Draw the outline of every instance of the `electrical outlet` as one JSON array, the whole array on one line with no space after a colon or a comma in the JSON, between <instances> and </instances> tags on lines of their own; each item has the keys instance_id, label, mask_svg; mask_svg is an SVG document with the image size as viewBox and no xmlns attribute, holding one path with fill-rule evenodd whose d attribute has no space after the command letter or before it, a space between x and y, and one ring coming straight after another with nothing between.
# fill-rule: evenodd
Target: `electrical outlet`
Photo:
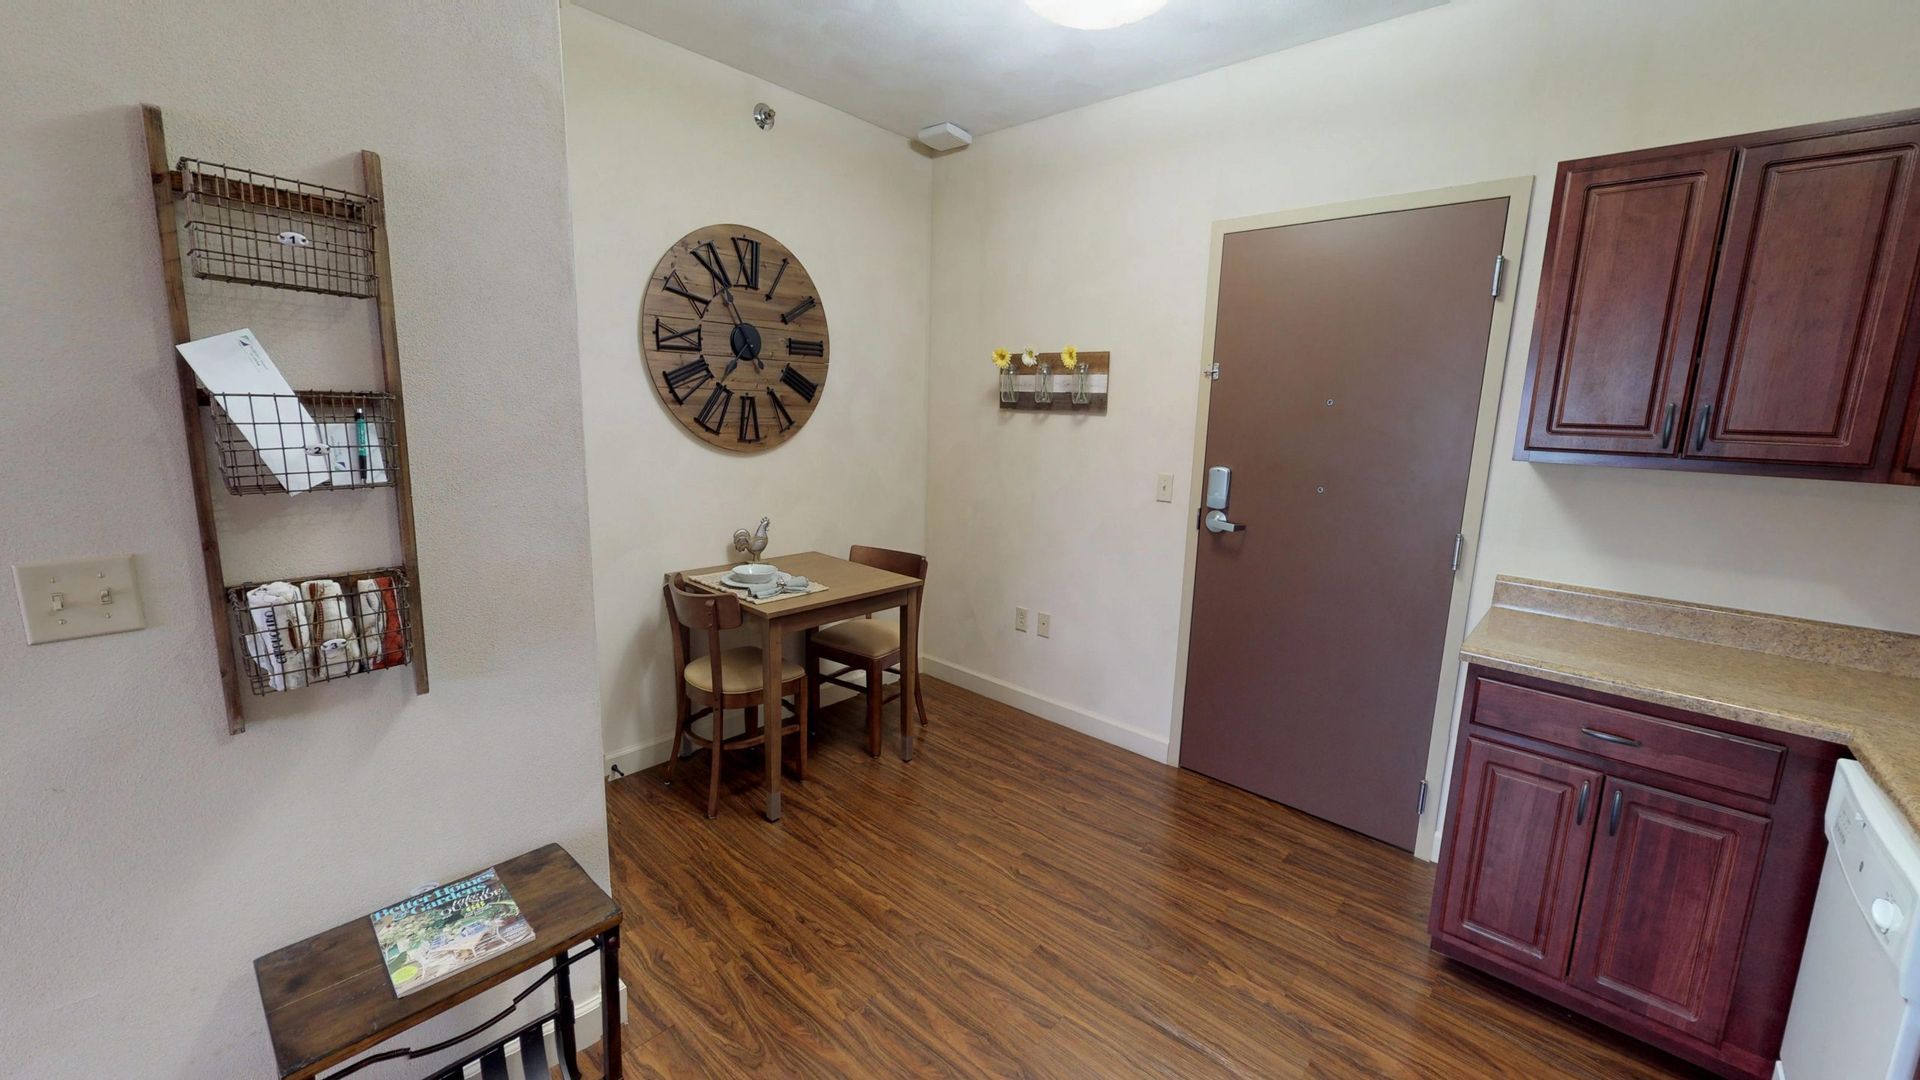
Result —
<instances>
[{"instance_id":1,"label":"electrical outlet","mask_svg":"<svg viewBox=\"0 0 1920 1080\"><path fill-rule=\"evenodd\" d=\"M1156 501L1163 503L1170 503L1173 499L1173 491L1174 475L1169 473L1161 473L1157 476L1155 492Z\"/></svg>"},{"instance_id":2,"label":"electrical outlet","mask_svg":"<svg viewBox=\"0 0 1920 1080\"><path fill-rule=\"evenodd\" d=\"M1027 632L1029 612L1026 607L1016 607L1014 613L1014 629L1018 632Z\"/></svg>"},{"instance_id":3,"label":"electrical outlet","mask_svg":"<svg viewBox=\"0 0 1920 1080\"><path fill-rule=\"evenodd\" d=\"M1037 633L1039 637L1045 638L1050 637L1051 623L1051 618L1050 613L1040 612L1037 618Z\"/></svg>"}]
</instances>

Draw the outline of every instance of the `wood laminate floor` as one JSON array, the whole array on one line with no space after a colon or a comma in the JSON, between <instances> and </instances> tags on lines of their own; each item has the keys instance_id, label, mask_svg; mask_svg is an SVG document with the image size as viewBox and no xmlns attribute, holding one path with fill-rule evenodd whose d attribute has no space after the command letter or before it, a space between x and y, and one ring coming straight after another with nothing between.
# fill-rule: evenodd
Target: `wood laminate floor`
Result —
<instances>
[{"instance_id":1,"label":"wood laminate floor","mask_svg":"<svg viewBox=\"0 0 1920 1080\"><path fill-rule=\"evenodd\" d=\"M931 720L912 764L898 761L891 705L884 757L868 758L857 701L824 709L809 783L788 786L782 823L761 820L758 753L733 754L719 818L703 817L706 754L611 783L608 804L615 895L625 909L622 970L631 995L625 1059L629 1076L1442 1077L1585 1077L1612 1080L1699 1075L1663 1056L1430 954L1424 929L1433 868L1399 851L1193 773L1166 767L944 683L927 682Z\"/></svg>"}]
</instances>

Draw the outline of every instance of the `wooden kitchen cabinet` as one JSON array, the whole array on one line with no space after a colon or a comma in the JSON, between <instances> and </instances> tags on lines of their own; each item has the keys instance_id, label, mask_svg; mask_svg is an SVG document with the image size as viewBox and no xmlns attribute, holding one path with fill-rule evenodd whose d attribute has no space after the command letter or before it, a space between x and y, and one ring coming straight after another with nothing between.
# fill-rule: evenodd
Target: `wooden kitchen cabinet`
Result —
<instances>
[{"instance_id":1,"label":"wooden kitchen cabinet","mask_svg":"<svg viewBox=\"0 0 1920 1080\"><path fill-rule=\"evenodd\" d=\"M1825 851L1822 815L1838 746L1473 665L1469 677L1430 921L1434 949L1728 1077L1766 1079L1777 1055Z\"/></svg>"},{"instance_id":2,"label":"wooden kitchen cabinet","mask_svg":"<svg viewBox=\"0 0 1920 1080\"><path fill-rule=\"evenodd\" d=\"M1725 236L1703 344L1689 456L1863 467L1873 465L1883 424L1899 427L1900 415L1887 416L1920 254L1920 123L1856 133L1795 139L1744 148L1726 219Z\"/></svg>"},{"instance_id":3,"label":"wooden kitchen cabinet","mask_svg":"<svg viewBox=\"0 0 1920 1080\"><path fill-rule=\"evenodd\" d=\"M1438 917L1443 931L1526 967L1556 976L1566 969L1578 909L1580 890L1593 834L1592 808L1603 780L1599 773L1478 738L1466 741L1458 862Z\"/></svg>"},{"instance_id":4,"label":"wooden kitchen cabinet","mask_svg":"<svg viewBox=\"0 0 1920 1080\"><path fill-rule=\"evenodd\" d=\"M1576 947L1568 977L1568 984L1706 1041L1717 1042L1725 1021L1768 825L1763 817L1621 780L1609 779L1602 800L1603 825L1586 878Z\"/></svg>"},{"instance_id":5,"label":"wooden kitchen cabinet","mask_svg":"<svg viewBox=\"0 0 1920 1080\"><path fill-rule=\"evenodd\" d=\"M1908 480L1902 431L1908 429L1917 337L1912 305L1920 275L1920 110L1561 163L1547 244L1516 457L1535 461L1609 464L1871 481Z\"/></svg>"},{"instance_id":6,"label":"wooden kitchen cabinet","mask_svg":"<svg viewBox=\"0 0 1920 1080\"><path fill-rule=\"evenodd\" d=\"M1704 316L1721 209L1724 203L1735 152L1724 149L1561 168L1537 311L1536 363L1530 371L1531 410L1525 444L1528 448L1670 455L1678 453L1680 420L1692 372L1694 347Z\"/></svg>"},{"instance_id":7,"label":"wooden kitchen cabinet","mask_svg":"<svg viewBox=\"0 0 1920 1080\"><path fill-rule=\"evenodd\" d=\"M1902 456L1902 468L1896 471L1895 482L1920 485L1920 385L1916 385L1910 406ZM1916 307L1920 309L1920 298L1916 298ZM1920 377L1916 377L1916 383L1920 383Z\"/></svg>"}]
</instances>

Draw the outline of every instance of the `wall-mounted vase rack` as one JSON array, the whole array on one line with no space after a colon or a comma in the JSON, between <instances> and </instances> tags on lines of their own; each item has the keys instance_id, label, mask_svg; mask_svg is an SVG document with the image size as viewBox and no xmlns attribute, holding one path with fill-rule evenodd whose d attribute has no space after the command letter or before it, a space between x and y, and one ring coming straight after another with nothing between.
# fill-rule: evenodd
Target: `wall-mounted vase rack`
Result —
<instances>
[{"instance_id":1,"label":"wall-mounted vase rack","mask_svg":"<svg viewBox=\"0 0 1920 1080\"><path fill-rule=\"evenodd\" d=\"M1104 414L1107 409L1108 387L1110 371L1110 352L1078 351L1076 368L1065 368L1058 352L1038 353L1035 367L1024 367L1016 355L1010 368L998 374L1000 378L999 401L1001 409L1021 411L1070 412Z\"/></svg>"},{"instance_id":2,"label":"wall-mounted vase rack","mask_svg":"<svg viewBox=\"0 0 1920 1080\"><path fill-rule=\"evenodd\" d=\"M307 575L286 579L294 584L325 578L347 586L363 580L385 580L373 641L360 628L365 611L349 598L340 626L353 635L364 654L356 669L339 657L314 662L299 681L303 686L388 667L412 666L416 693L426 694L429 684L401 375L379 155L361 151L365 192L359 193L194 159L169 159L160 109L143 105L148 158L171 331L176 345L192 341L184 274L204 279L374 301L386 386L378 392L307 391L295 395L318 423L365 426L369 460L317 461L332 488L385 487L394 491L402 566L343 575ZM285 491L256 457L258 448L236 433L218 396L205 393L187 362L175 356L209 605L230 733L245 731L241 692L242 673L256 694L291 688L283 674L279 688L248 652L246 634L257 632L246 596L259 583L225 584L206 446L215 446L223 487L238 496ZM327 626L307 629L325 635Z\"/></svg>"}]
</instances>

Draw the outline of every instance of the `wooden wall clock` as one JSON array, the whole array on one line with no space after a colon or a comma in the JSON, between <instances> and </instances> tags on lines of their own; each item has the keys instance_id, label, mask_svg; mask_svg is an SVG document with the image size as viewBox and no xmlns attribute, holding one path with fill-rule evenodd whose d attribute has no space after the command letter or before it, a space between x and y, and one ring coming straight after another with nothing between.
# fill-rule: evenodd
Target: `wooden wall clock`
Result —
<instances>
[{"instance_id":1,"label":"wooden wall clock","mask_svg":"<svg viewBox=\"0 0 1920 1080\"><path fill-rule=\"evenodd\" d=\"M696 437L725 450L747 453L768 449L788 439L809 419L824 393L829 363L828 323L813 280L799 261L783 244L760 230L725 223L694 230L670 247L658 262L644 294L640 340L651 383L666 409Z\"/></svg>"}]
</instances>

